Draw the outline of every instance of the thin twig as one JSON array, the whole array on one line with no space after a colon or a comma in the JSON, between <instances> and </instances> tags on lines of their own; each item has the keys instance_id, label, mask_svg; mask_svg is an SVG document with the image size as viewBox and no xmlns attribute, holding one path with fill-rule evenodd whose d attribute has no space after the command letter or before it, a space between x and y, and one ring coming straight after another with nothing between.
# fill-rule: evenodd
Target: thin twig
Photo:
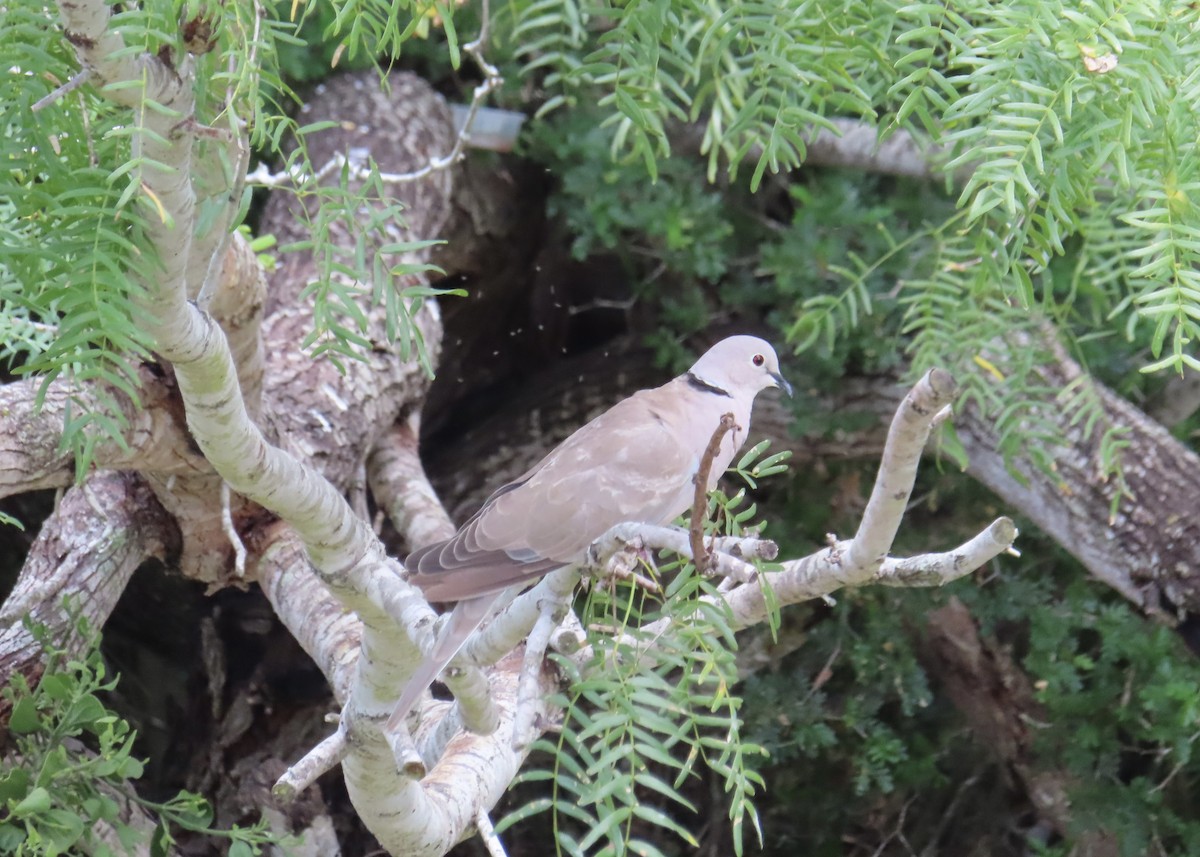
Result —
<instances>
[{"instance_id":1,"label":"thin twig","mask_svg":"<svg viewBox=\"0 0 1200 857\"><path fill-rule=\"evenodd\" d=\"M973 787L982 778L982 771L978 771L965 780L961 782L942 814L938 822L933 835L929 837L929 843L922 851L920 857L935 857L937 850L937 844L950 823L957 815L958 807L967 791Z\"/></svg>"},{"instance_id":2,"label":"thin twig","mask_svg":"<svg viewBox=\"0 0 1200 857\"><path fill-rule=\"evenodd\" d=\"M736 425L735 415L731 412L723 415L717 427L713 433L700 461L699 468L693 478L695 490L689 534L691 550L696 569L699 574L706 574L711 563L703 539L703 528L706 517L709 475L725 435Z\"/></svg>"},{"instance_id":3,"label":"thin twig","mask_svg":"<svg viewBox=\"0 0 1200 857\"><path fill-rule=\"evenodd\" d=\"M482 810L475 815L476 828L490 857L507 857L506 852L486 812Z\"/></svg>"},{"instance_id":4,"label":"thin twig","mask_svg":"<svg viewBox=\"0 0 1200 857\"><path fill-rule=\"evenodd\" d=\"M85 83L91 78L92 72L89 67L85 67L73 76L69 80L36 102L31 108L31 112L36 113L73 91Z\"/></svg>"},{"instance_id":5,"label":"thin twig","mask_svg":"<svg viewBox=\"0 0 1200 857\"><path fill-rule=\"evenodd\" d=\"M345 757L349 749L343 724L339 721L338 727L333 733L318 744L296 763L287 769L274 785L272 791L275 796L285 802L289 802L319 777L339 764Z\"/></svg>"},{"instance_id":6,"label":"thin twig","mask_svg":"<svg viewBox=\"0 0 1200 857\"><path fill-rule=\"evenodd\" d=\"M239 578L244 578L247 552L245 547L232 519L231 508L232 497L228 483L223 481L221 485L220 493L221 515L222 527L234 550L235 557L234 562L235 575Z\"/></svg>"}]
</instances>

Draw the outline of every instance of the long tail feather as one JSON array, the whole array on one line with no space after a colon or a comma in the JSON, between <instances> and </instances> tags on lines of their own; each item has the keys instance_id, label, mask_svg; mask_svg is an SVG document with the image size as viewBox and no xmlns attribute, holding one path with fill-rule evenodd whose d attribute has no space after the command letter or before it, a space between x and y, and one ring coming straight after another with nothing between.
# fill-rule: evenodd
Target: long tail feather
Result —
<instances>
[{"instance_id":1,"label":"long tail feather","mask_svg":"<svg viewBox=\"0 0 1200 857\"><path fill-rule=\"evenodd\" d=\"M422 693L427 689L480 625L485 620L501 597L501 593L464 600L458 603L453 609L434 645L431 655L419 665L402 692L396 706L384 728L389 732L395 730L408 714Z\"/></svg>"}]
</instances>

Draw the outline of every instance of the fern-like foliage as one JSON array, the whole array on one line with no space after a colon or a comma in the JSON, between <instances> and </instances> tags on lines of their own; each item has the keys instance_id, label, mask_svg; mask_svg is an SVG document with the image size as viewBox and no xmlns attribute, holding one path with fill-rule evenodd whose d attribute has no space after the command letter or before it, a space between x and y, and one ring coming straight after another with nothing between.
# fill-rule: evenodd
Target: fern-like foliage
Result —
<instances>
[{"instance_id":1,"label":"fern-like foliage","mask_svg":"<svg viewBox=\"0 0 1200 857\"><path fill-rule=\"evenodd\" d=\"M140 234L144 213L129 204L130 171L116 168L132 161L121 114L82 90L65 97L58 107L34 113L32 105L76 72L74 58L60 32L46 16L42 3L14 2L0 9L0 60L9 71L0 85L0 154L6 167L0 174L0 287L0 324L6 331L4 357L17 372L42 374L42 393L54 378L65 375L77 390L87 383L100 409L75 408L69 415L63 445L76 447L81 473L98 439L118 437L120 428L113 394L118 391L136 399L134 364L148 353L151 344L131 319L137 277L151 275L153 265Z\"/></svg>"},{"instance_id":2,"label":"fern-like foliage","mask_svg":"<svg viewBox=\"0 0 1200 857\"><path fill-rule=\"evenodd\" d=\"M593 662L581 673L574 673L570 695L556 700L566 708L568 720L553 747L558 767L549 804L560 817L556 824L560 847L567 854L660 853L638 830L646 825L671 831L693 848L699 845L679 812L695 813L698 809L681 791L701 759L723 781L729 798L736 848L741 853L744 822L758 826L751 799L762 783L749 764L761 749L742 739L738 711L741 701L730 689L736 677L733 636L721 606L698 598L713 592L710 584L693 574L679 574L667 588L664 604L651 606L629 586L594 593L589 615L592 622L620 629L620 636L595 635ZM672 631L651 640L637 626L660 619L671 619ZM568 817L582 824L579 828L567 823Z\"/></svg>"},{"instance_id":3,"label":"fern-like foliage","mask_svg":"<svg viewBox=\"0 0 1200 857\"><path fill-rule=\"evenodd\" d=\"M521 43L527 72L546 69L548 86L563 88L546 105L550 108L578 100L582 92L600 89L599 104L611 111L606 123L613 128L613 149L641 159L652 176L657 176L657 159L669 155L668 122L703 122L703 151L709 155L710 178L715 175L722 156L734 168L755 149L751 187L757 187L768 168L773 172L797 166L805 155L804 134L834 113L871 114L870 99L856 75L869 56L872 46L813 4L663 0L630 3L515 2L514 40ZM813 45L828 45L841 62L825 63Z\"/></svg>"},{"instance_id":4,"label":"fern-like foliage","mask_svg":"<svg viewBox=\"0 0 1200 857\"><path fill-rule=\"evenodd\" d=\"M97 442L120 442L123 426L113 397L117 392L137 402L135 368L155 347L136 320L139 290L160 275L153 245L143 235L149 218L171 225L170 216L142 179L148 170L162 169L141 153L142 116L165 109L146 100L132 110L109 104L86 84L33 110L33 106L79 72L78 62L58 23L41 2L15 0L0 7L0 60L9 71L0 84L0 155L5 163L0 179L0 326L5 333L3 355L18 371L40 375L45 385L63 376L101 405L69 414L63 443L75 452L78 473L87 472ZM281 54L301 43L296 33L309 4L280 4L267 11L255 0L158 1L119 7L108 22L131 52L153 54L178 67L189 64L194 73L195 116L181 118L208 132L194 134L191 179L196 198L196 223L178 225L193 230L192 240L215 250L221 236L242 224L251 198L242 180L249 152L235 142L248 133L250 145L260 151L292 150L291 165L302 179L294 191L315 196L320 210L311 233L311 246L329 247L335 226L361 239L349 254L318 253L316 351L351 357L361 355L364 301L387 306L388 334L429 364L410 315L431 292L400 278L429 271L429 266L389 262L389 256L418 248L380 238L379 218L398 219L399 210L385 205L371 224L360 225L358 214L367 196L385 197L378 180L354 187L320 185L303 139L320 127L300 127L285 111L294 98L280 72ZM352 56L398 53L405 39L428 33L435 19L455 63L458 51L452 4L374 0L345 0L329 5L325 35ZM193 260L189 280L202 281L208 261ZM367 287L334 286L334 275L349 283L371 283Z\"/></svg>"},{"instance_id":5,"label":"fern-like foliage","mask_svg":"<svg viewBox=\"0 0 1200 857\"><path fill-rule=\"evenodd\" d=\"M791 332L796 347L829 353L871 313L899 311L913 373L944 365L966 381L966 395L988 408L1009 447L1017 446L1020 431L1050 427L1020 403L1038 393L1036 350L1028 347L1038 319L1052 319L1069 342L1072 335L1121 337L1148 351L1142 372L1196 370L1200 323L1200 210L1197 206L1200 122L1200 9L1186 2L968 2L949 5L885 0L850 5L820 0L713 3L678 0L546 3L516 1L514 31L524 39L526 69L547 87L547 108L599 102L615 151L647 163L670 153L669 141L699 133L711 181L723 162L732 174L748 162L752 189L767 172L792 168L804 159L805 141L835 117L864 119L884 138L901 130L927 140L957 196L954 210L881 225L890 245L873 255L846 255L811 274L827 286L794 302ZM1095 398L1067 392L1083 426L1097 426ZM803 261L797 252L779 271L783 292ZM1119 474L1120 439L1103 426L1102 444L1112 451ZM768 241L764 257L789 255Z\"/></svg>"}]
</instances>

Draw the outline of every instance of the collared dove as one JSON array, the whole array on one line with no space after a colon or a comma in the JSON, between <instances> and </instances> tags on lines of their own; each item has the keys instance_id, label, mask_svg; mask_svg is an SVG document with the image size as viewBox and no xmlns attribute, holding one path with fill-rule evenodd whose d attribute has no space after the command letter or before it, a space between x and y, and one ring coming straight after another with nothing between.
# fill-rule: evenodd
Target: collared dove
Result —
<instances>
[{"instance_id":1,"label":"collared dove","mask_svg":"<svg viewBox=\"0 0 1200 857\"><path fill-rule=\"evenodd\" d=\"M691 506L695 488L693 480L704 452L724 413L734 413L735 427L724 438L709 474L708 490L713 488L747 438L753 401L760 390L773 385L791 394L791 387L780 373L777 355L771 345L757 336L732 336L714 345L686 372L662 386L633 394L573 433L522 476L498 489L452 538L414 550L405 561L410 580L431 601L458 601L429 655L412 676L385 728L392 730L512 586L516 588L551 571L581 561L588 546L615 525L629 521L665 525Z\"/></svg>"}]
</instances>

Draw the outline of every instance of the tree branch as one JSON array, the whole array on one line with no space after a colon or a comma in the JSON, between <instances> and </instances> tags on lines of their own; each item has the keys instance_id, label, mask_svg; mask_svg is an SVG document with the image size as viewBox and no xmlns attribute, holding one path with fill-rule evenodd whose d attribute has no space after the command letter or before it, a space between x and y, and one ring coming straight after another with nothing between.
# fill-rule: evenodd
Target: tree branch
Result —
<instances>
[{"instance_id":1,"label":"tree branch","mask_svg":"<svg viewBox=\"0 0 1200 857\"><path fill-rule=\"evenodd\" d=\"M362 620L360 653L342 720L353 748L342 764L351 798L364 821L393 850L412 840L443 843L462 834L473 817L459 818L458 809L440 790L426 789L397 772L379 727L419 651L410 633L430 610L419 593L404 583L368 526L355 515L338 491L312 467L269 443L251 419L237 383L236 368L226 340L212 319L187 301L188 265L208 262L189 259L194 223L194 198L190 184L191 137L164 126L161 112L140 110L135 118L135 152L149 158L143 181L162 216L149 222L148 236L162 263L161 277L145 283L143 303L156 349L174 365L192 436L212 466L235 491L281 516L297 531L323 583ZM86 63L100 66L99 78L109 84L130 82L137 65L106 66L107 54L121 47L119 38L106 34L108 7L100 0L62 1L60 9L69 31L85 24L92 28L75 43ZM178 71L179 87L173 107L183 119L191 115L191 69L186 65ZM395 812L394 801L413 814L402 820Z\"/></svg>"},{"instance_id":2,"label":"tree branch","mask_svg":"<svg viewBox=\"0 0 1200 857\"><path fill-rule=\"evenodd\" d=\"M414 410L406 420L399 421L380 437L367 461L368 477L372 493L379 505L385 509L394 526L413 548L447 539L455 533L455 527L428 481L418 452L419 416Z\"/></svg>"},{"instance_id":3,"label":"tree branch","mask_svg":"<svg viewBox=\"0 0 1200 857\"><path fill-rule=\"evenodd\" d=\"M948 407L956 392L954 383L948 373L935 369L926 374L906 397L890 427L879 471L858 530L847 550L847 566L861 574L861 570L877 568L890 549L903 517L914 482L919 459L936 420L944 419L947 414L938 413Z\"/></svg>"},{"instance_id":4,"label":"tree branch","mask_svg":"<svg viewBox=\"0 0 1200 857\"><path fill-rule=\"evenodd\" d=\"M438 759L420 785L429 789L457 770L459 783L474 779L481 785L459 794L464 809L476 814L492 806L495 769L480 768L479 749L487 746L497 764L508 765L520 757L501 754L494 741L504 738L522 749L547 722L544 699L548 678L541 667L545 646L553 639L570 651L578 664L590 661L591 648L578 645L580 631L564 609L579 572L569 568L552 573L532 589L517 598L466 646L466 656L486 664L528 636L532 638L517 670L510 665L518 658L511 655L490 672L490 691L501 721L495 734L482 736L460 733L454 705L438 701L427 702L420 710L420 720L414 738L425 760ZM769 581L782 604L815 598L843 587L879 582L891 585L939 585L958 578L1009 548L1017 533L1009 520L1003 518L956 551L895 561L886 557L916 473L916 461L932 427L946 415L945 405L953 393L953 383L945 373L933 373L914 387L896 415L876 484L876 503L859 533L864 543L856 549L853 540L836 544L810 557L789 561ZM589 553L589 564L600 565L631 541L643 545L668 542L690 551L686 532L675 530L672 538L663 537L670 529L624 524L602 537ZM722 595L731 608L735 627L742 628L763 621L767 614L760 582L744 583ZM715 540L715 549L769 554L771 550L758 540ZM404 854L439 854L431 840L405 841ZM654 624L645 629L650 640L667 629ZM564 614L566 619L556 633L554 626ZM400 813L400 802L387 802ZM538 695L528 692L536 684Z\"/></svg>"},{"instance_id":5,"label":"tree branch","mask_svg":"<svg viewBox=\"0 0 1200 857\"><path fill-rule=\"evenodd\" d=\"M66 491L53 514L43 525L29 553L11 593L0 608L0 686L5 686L13 673L20 672L33 679L40 673L42 652L23 625L23 616L48 627L54 638L65 638L71 622L61 600L69 594L78 610L96 629L103 625L136 568L151 556L164 561L179 550L179 532L143 479L129 472L104 472L91 475L85 482Z\"/></svg>"},{"instance_id":6,"label":"tree branch","mask_svg":"<svg viewBox=\"0 0 1200 857\"><path fill-rule=\"evenodd\" d=\"M833 127L820 127L805 134L805 165L813 165L857 169L865 172L908 177L923 180L934 180L943 174L938 164L948 156L947 148L902 128L895 129L881 141L881 130L865 121L845 118L833 118L828 121ZM705 142L706 127L700 124L689 124L680 133L682 146L702 153ZM957 181L964 181L974 169L974 164L955 169L954 176ZM746 159L756 159L761 156L761 147L753 146L744 154Z\"/></svg>"},{"instance_id":7,"label":"tree branch","mask_svg":"<svg viewBox=\"0 0 1200 857\"><path fill-rule=\"evenodd\" d=\"M733 413L727 413L722 416L709 441L700 460L697 471L693 477L694 493L689 532L689 543L694 564L698 573L707 574L711 565L708 551L704 548L703 537L704 524L707 519L707 512L710 475L714 460L720 449L721 442L729 431L735 428L736 422Z\"/></svg>"}]
</instances>

